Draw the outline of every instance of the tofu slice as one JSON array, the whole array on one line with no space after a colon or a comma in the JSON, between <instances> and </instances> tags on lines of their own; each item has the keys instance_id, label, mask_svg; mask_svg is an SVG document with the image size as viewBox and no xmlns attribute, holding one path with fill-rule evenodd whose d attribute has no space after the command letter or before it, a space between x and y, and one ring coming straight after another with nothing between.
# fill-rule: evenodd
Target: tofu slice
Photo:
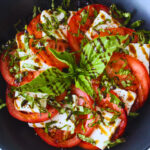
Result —
<instances>
[{"instance_id":1,"label":"tofu slice","mask_svg":"<svg viewBox=\"0 0 150 150\"><path fill-rule=\"evenodd\" d=\"M97 31L98 33L101 29L116 28L120 26L120 23L111 17L109 14L102 10L100 10L99 13L95 19L93 23L89 29L85 34L90 40L93 39L94 36L97 35Z\"/></svg>"},{"instance_id":2,"label":"tofu slice","mask_svg":"<svg viewBox=\"0 0 150 150\"><path fill-rule=\"evenodd\" d=\"M48 69L49 68L51 67L49 66L42 61L34 55L32 57L31 55L28 59L20 61L20 68L21 72L30 71L38 71L36 70L40 71L43 71Z\"/></svg>"},{"instance_id":3,"label":"tofu slice","mask_svg":"<svg viewBox=\"0 0 150 150\"><path fill-rule=\"evenodd\" d=\"M67 37L67 29L68 25L65 25L61 24L60 26L59 24L59 29L56 30L56 29L51 30L51 34L57 39L62 40L67 40L66 35ZM41 14L41 19L40 17L41 23L46 23L46 17L49 21L50 20L52 19L51 15L52 16L51 10L43 10ZM61 14L56 15L56 17L59 22L63 20L65 16L64 13L59 13ZM74 13L73 11L70 11L70 15L68 19L68 21L67 24ZM42 36L45 37L46 35L46 33L44 32L42 32Z\"/></svg>"},{"instance_id":4,"label":"tofu slice","mask_svg":"<svg viewBox=\"0 0 150 150\"><path fill-rule=\"evenodd\" d=\"M20 70L21 72L28 71L43 71L51 67L52 66L49 66L37 57L32 51L33 50L27 49L22 49L24 50L20 50L19 49L18 54L20 58L27 57L19 62L20 66ZM25 35L23 34L22 33L18 39L16 37L16 41L19 46L20 41L22 45L25 45L24 39L25 41Z\"/></svg>"},{"instance_id":5,"label":"tofu slice","mask_svg":"<svg viewBox=\"0 0 150 150\"><path fill-rule=\"evenodd\" d=\"M114 91L121 99L125 104L125 105L127 109L127 113L129 114L132 107L135 101L137 96L135 92L124 90L125 89L116 88Z\"/></svg>"},{"instance_id":6,"label":"tofu slice","mask_svg":"<svg viewBox=\"0 0 150 150\"><path fill-rule=\"evenodd\" d=\"M29 101L23 106L22 107L22 102L27 99L21 95L20 94L17 90L15 93L15 97L14 104L16 110L30 113L40 113L40 110L37 104L36 105L35 103L33 108L31 107L31 103ZM37 93L29 92L25 94L27 94L27 95L34 98L37 97L35 98L40 98L40 103L43 108L46 108L47 104L47 100L46 97L47 99L47 94L41 93Z\"/></svg>"},{"instance_id":7,"label":"tofu slice","mask_svg":"<svg viewBox=\"0 0 150 150\"><path fill-rule=\"evenodd\" d=\"M149 74L149 67L150 59L149 61L150 49L150 44L145 44L141 45L140 43L131 43L125 48L129 51L129 55L130 55L136 58L142 62L145 66Z\"/></svg>"},{"instance_id":8,"label":"tofu slice","mask_svg":"<svg viewBox=\"0 0 150 150\"><path fill-rule=\"evenodd\" d=\"M96 145L94 146L96 146L102 150L106 148L108 141L112 139L111 138L115 132L121 121L122 120L118 118L114 121L116 122L111 125L105 125L101 122L98 128L96 128L90 136L90 138L92 138L96 143ZM104 118L104 122L109 122L113 116L113 114L106 111L103 111L102 114Z\"/></svg>"},{"instance_id":9,"label":"tofu slice","mask_svg":"<svg viewBox=\"0 0 150 150\"><path fill-rule=\"evenodd\" d=\"M38 128L45 128L46 124L52 122L56 121L55 122L55 123L52 124L51 123L50 128L55 128L53 127L60 128L62 129L60 130L69 131L74 131L75 127L75 125L73 121L69 119L68 121L67 118L68 117L67 113L62 113L64 114L58 114L55 116L50 120L44 122L38 123L28 123L29 127Z\"/></svg>"}]
</instances>

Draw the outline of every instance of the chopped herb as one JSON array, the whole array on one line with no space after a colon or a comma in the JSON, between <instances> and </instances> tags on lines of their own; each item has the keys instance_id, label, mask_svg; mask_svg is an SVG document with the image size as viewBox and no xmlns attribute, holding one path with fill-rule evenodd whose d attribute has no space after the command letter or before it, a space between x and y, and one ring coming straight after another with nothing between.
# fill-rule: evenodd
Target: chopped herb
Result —
<instances>
[{"instance_id":1,"label":"chopped herb","mask_svg":"<svg viewBox=\"0 0 150 150\"><path fill-rule=\"evenodd\" d=\"M116 19L116 20L121 19L121 24L124 25L128 25L130 20L131 20L131 14L128 12L124 12L118 9L116 5L114 4L113 3L110 7L110 12L112 17Z\"/></svg>"},{"instance_id":2,"label":"chopped herb","mask_svg":"<svg viewBox=\"0 0 150 150\"><path fill-rule=\"evenodd\" d=\"M80 134L76 134L79 136L77 137L84 141L92 144L95 145L96 143L92 138L88 137L85 137L87 136Z\"/></svg>"},{"instance_id":3,"label":"chopped herb","mask_svg":"<svg viewBox=\"0 0 150 150\"><path fill-rule=\"evenodd\" d=\"M105 143L107 146L107 148L111 148L117 145L125 142L125 139L121 138L123 139L116 139L116 141L111 142L113 141L109 141Z\"/></svg>"},{"instance_id":4,"label":"chopped herb","mask_svg":"<svg viewBox=\"0 0 150 150\"><path fill-rule=\"evenodd\" d=\"M52 10L54 10L55 9L55 5L54 0L52 0L51 5Z\"/></svg>"},{"instance_id":5,"label":"chopped herb","mask_svg":"<svg viewBox=\"0 0 150 150\"><path fill-rule=\"evenodd\" d=\"M124 88L128 87L132 85L132 81L130 80L124 80L126 81L121 81L121 83Z\"/></svg>"},{"instance_id":6,"label":"chopped herb","mask_svg":"<svg viewBox=\"0 0 150 150\"><path fill-rule=\"evenodd\" d=\"M134 112L130 112L128 116L133 117L135 117L139 116L139 113Z\"/></svg>"},{"instance_id":7,"label":"chopped herb","mask_svg":"<svg viewBox=\"0 0 150 150\"><path fill-rule=\"evenodd\" d=\"M6 103L5 102L4 104L2 99L0 99L0 110L5 107L6 107Z\"/></svg>"},{"instance_id":8,"label":"chopped herb","mask_svg":"<svg viewBox=\"0 0 150 150\"><path fill-rule=\"evenodd\" d=\"M144 22L143 20L138 20L134 22L129 26L134 29L135 29L141 26Z\"/></svg>"},{"instance_id":9,"label":"chopped herb","mask_svg":"<svg viewBox=\"0 0 150 150\"><path fill-rule=\"evenodd\" d=\"M48 133L50 126L57 123L57 121L52 121L50 122L45 124L45 132Z\"/></svg>"},{"instance_id":10,"label":"chopped herb","mask_svg":"<svg viewBox=\"0 0 150 150\"><path fill-rule=\"evenodd\" d=\"M139 39L139 43L144 44L150 44L150 31L144 30L137 30L135 34L137 34Z\"/></svg>"},{"instance_id":11,"label":"chopped herb","mask_svg":"<svg viewBox=\"0 0 150 150\"><path fill-rule=\"evenodd\" d=\"M82 24L82 25L86 23L89 15L89 10L88 12L85 8L81 13L81 20L80 24Z\"/></svg>"},{"instance_id":12,"label":"chopped herb","mask_svg":"<svg viewBox=\"0 0 150 150\"><path fill-rule=\"evenodd\" d=\"M119 106L119 107L123 107L124 105L124 104L118 97L113 94L109 93L111 98L110 102L111 102Z\"/></svg>"}]
</instances>

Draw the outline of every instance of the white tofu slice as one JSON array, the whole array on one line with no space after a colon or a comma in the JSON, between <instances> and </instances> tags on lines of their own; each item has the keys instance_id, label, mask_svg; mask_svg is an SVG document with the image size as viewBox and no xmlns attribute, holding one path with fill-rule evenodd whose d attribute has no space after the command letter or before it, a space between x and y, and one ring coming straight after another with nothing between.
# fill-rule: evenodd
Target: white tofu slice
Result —
<instances>
[{"instance_id":1,"label":"white tofu slice","mask_svg":"<svg viewBox=\"0 0 150 150\"><path fill-rule=\"evenodd\" d=\"M127 109L127 113L129 114L132 107L135 101L137 96L135 92L125 90L123 89L118 88L114 89L114 91L122 100L124 102Z\"/></svg>"},{"instance_id":2,"label":"white tofu slice","mask_svg":"<svg viewBox=\"0 0 150 150\"><path fill-rule=\"evenodd\" d=\"M99 13L95 19L93 23L89 29L85 34L90 40L93 39L94 35L95 35L98 33L96 32L101 30L101 29L116 28L120 26L120 23L112 18L109 14L102 10L100 10Z\"/></svg>"},{"instance_id":3,"label":"white tofu slice","mask_svg":"<svg viewBox=\"0 0 150 150\"><path fill-rule=\"evenodd\" d=\"M14 105L16 110L30 113L40 113L40 109L39 109L38 105L35 104L33 108L31 108L31 103L29 102L25 103L27 104L22 107L21 105L22 103L25 99L25 97L21 96L18 91L15 92L15 96ZM34 98L36 97L41 99L40 102L41 105L44 109L47 105L47 101L46 97L47 99L47 94L41 93L37 93L30 92L26 93L26 94Z\"/></svg>"},{"instance_id":4,"label":"white tofu slice","mask_svg":"<svg viewBox=\"0 0 150 150\"><path fill-rule=\"evenodd\" d=\"M31 55L28 59L21 61L20 62L20 70L21 72L28 71L38 71L36 70L40 71L43 71L48 69L49 68L51 67L49 66L42 61L34 55L32 57Z\"/></svg>"},{"instance_id":5,"label":"white tofu slice","mask_svg":"<svg viewBox=\"0 0 150 150\"><path fill-rule=\"evenodd\" d=\"M55 30L57 29L52 30L51 33L56 39L65 40L67 40L66 35L67 37L67 29L68 25L65 25L61 24L60 26L59 24L59 29ZM43 10L41 14L40 21L41 19L41 23L46 23L46 19L45 18L47 18L49 20L51 20L51 11L49 10ZM59 20L57 21L61 21L63 20L65 16L64 17L64 13L60 13L59 15L56 15L56 18ZM68 18L68 22L72 16L74 13L75 12L70 11L70 17ZM45 37L46 35L46 33L44 32L42 32L42 36Z\"/></svg>"},{"instance_id":6,"label":"white tofu slice","mask_svg":"<svg viewBox=\"0 0 150 150\"><path fill-rule=\"evenodd\" d=\"M149 74L149 62L150 48L150 44L145 44L141 45L140 43L130 43L126 48L129 52L130 55L137 58L139 60L144 64Z\"/></svg>"},{"instance_id":7,"label":"white tofu slice","mask_svg":"<svg viewBox=\"0 0 150 150\"><path fill-rule=\"evenodd\" d=\"M55 128L53 127L61 128L61 130L70 131L74 131L75 127L75 125L72 120L67 120L67 116L68 117L66 113L62 113L64 114L58 114L55 116L50 120L44 122L38 123L28 123L29 126L35 128L45 128L46 123L47 123L51 122L56 121L56 122L50 125L50 128Z\"/></svg>"},{"instance_id":8,"label":"white tofu slice","mask_svg":"<svg viewBox=\"0 0 150 150\"><path fill-rule=\"evenodd\" d=\"M69 120L65 120L67 119L67 113L62 113L64 114L58 114L50 120L44 122L36 123L29 123L29 126L32 127L41 128L45 128L45 124L50 122L53 121L58 121L55 125L54 123L52 127L56 126L63 129L61 130L67 130L69 129L69 131L72 131L75 127L75 126L73 122L75 119L75 115L72 115ZM77 99L76 95L72 95L73 102L72 106L74 109L77 105ZM67 104L63 106L65 110L66 108L66 111L69 107L69 105ZM65 124L67 125L66 127L62 128ZM67 127L70 126L69 128Z\"/></svg>"},{"instance_id":9,"label":"white tofu slice","mask_svg":"<svg viewBox=\"0 0 150 150\"><path fill-rule=\"evenodd\" d=\"M51 67L52 66L49 66L39 59L32 51L33 50L27 49L29 50L24 49L23 50L19 50L18 53L18 54L20 58L23 57L27 56L28 57L24 60L22 60L19 62L20 66L20 70L21 72L28 71L43 71ZM25 40L25 35L23 34L18 37L21 39L17 40L16 38L16 42L18 43L19 46L19 42L20 42L25 45L24 38Z\"/></svg>"},{"instance_id":10,"label":"white tofu slice","mask_svg":"<svg viewBox=\"0 0 150 150\"><path fill-rule=\"evenodd\" d=\"M108 141L112 139L111 138L115 132L121 121L121 119L117 118L115 121L115 123L110 125L105 125L101 122L98 128L96 128L90 136L90 138L92 138L96 143L96 145L94 146L96 146L102 150L106 148ZM104 118L104 122L109 122L113 116L113 114L106 111L105 111L103 112L102 113L102 114Z\"/></svg>"}]
</instances>

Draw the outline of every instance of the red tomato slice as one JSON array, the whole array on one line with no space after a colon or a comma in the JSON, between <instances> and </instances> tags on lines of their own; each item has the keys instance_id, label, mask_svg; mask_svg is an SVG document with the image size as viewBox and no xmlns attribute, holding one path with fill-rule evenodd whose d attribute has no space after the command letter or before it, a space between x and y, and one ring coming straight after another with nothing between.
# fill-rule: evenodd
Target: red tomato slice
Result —
<instances>
[{"instance_id":1,"label":"red tomato slice","mask_svg":"<svg viewBox=\"0 0 150 150\"><path fill-rule=\"evenodd\" d=\"M81 140L75 135L69 139L67 140L62 141L58 143L58 138L57 140L58 136L58 129L56 133L55 132L55 137L51 137L49 134L45 133L45 132L44 130L39 128L36 128L34 129L37 134L38 135L40 136L42 140L43 140L48 144L55 147L69 148L75 146L79 144ZM59 138L61 133L61 138L64 137L65 132L61 131L59 131Z\"/></svg>"},{"instance_id":2,"label":"red tomato slice","mask_svg":"<svg viewBox=\"0 0 150 150\"><path fill-rule=\"evenodd\" d=\"M137 79L139 83L138 94L137 100L136 101L134 105L133 106L132 111L135 111L142 107L144 103L147 99L149 94L150 81L148 72L147 72L146 68L142 62L135 58L131 56L127 55L126 54L126 58L129 64L131 69L132 69L134 75Z\"/></svg>"},{"instance_id":3,"label":"red tomato slice","mask_svg":"<svg viewBox=\"0 0 150 150\"><path fill-rule=\"evenodd\" d=\"M111 58L107 66L106 65L106 70L107 74L110 78L114 78L114 80L119 86L119 87L123 88L127 90L136 91L138 89L139 85L137 79L133 77L133 73L131 69L130 70L130 65L128 63L126 59L126 55L123 53L114 53ZM122 84L123 81L127 81L127 80L132 82L132 84L130 86L124 87ZM131 72L128 74L120 74L119 72L122 68L124 72L129 70Z\"/></svg>"},{"instance_id":4,"label":"red tomato slice","mask_svg":"<svg viewBox=\"0 0 150 150\"><path fill-rule=\"evenodd\" d=\"M28 31L30 35L34 35L35 37L35 38L39 39L42 38L42 31L38 31L37 28L37 24L40 23L40 18L41 14L38 15L34 18L33 18L27 28L27 32Z\"/></svg>"},{"instance_id":5,"label":"red tomato slice","mask_svg":"<svg viewBox=\"0 0 150 150\"><path fill-rule=\"evenodd\" d=\"M10 98L8 94L9 94L9 88L7 88L6 93L6 102L9 113L15 118L21 121L26 122L34 123L46 121L46 120L50 119L49 116L49 114L47 113L27 113L19 111L16 110L14 106L14 100L11 98ZM51 115L51 118L55 116L58 112L57 110L49 106L48 111ZM62 98L62 94L60 97L58 97L59 100L61 96ZM64 99L64 96L63 97Z\"/></svg>"},{"instance_id":6,"label":"red tomato slice","mask_svg":"<svg viewBox=\"0 0 150 150\"><path fill-rule=\"evenodd\" d=\"M80 143L78 146L84 149L89 150L101 150L99 148L89 143L83 141L81 142Z\"/></svg>"},{"instance_id":7,"label":"red tomato slice","mask_svg":"<svg viewBox=\"0 0 150 150\"><path fill-rule=\"evenodd\" d=\"M60 40L57 41L53 40L47 40L48 44L45 49L46 50L41 50L34 47L33 44L34 40L32 39L30 39L29 44L32 51L37 55L39 59L43 60L44 62L50 66L54 66L60 69L69 67L64 63L60 61L50 52L49 48L55 49L60 52L64 52L68 47L69 49L69 46L67 42Z\"/></svg>"},{"instance_id":8,"label":"red tomato slice","mask_svg":"<svg viewBox=\"0 0 150 150\"><path fill-rule=\"evenodd\" d=\"M147 99L149 94L149 89L150 81L148 73L145 67L142 62L135 58L131 56L124 54L118 53L114 53L111 59L106 68L106 71L108 75L110 78L115 77L117 77L116 84L117 82L120 86L121 87L127 90L129 90L137 92L137 96L138 95L134 105L133 104L132 111L135 111L142 107L144 103ZM116 74L122 67L124 63L124 61L122 60L127 60L128 65L127 65L126 69L130 69L135 78L131 78L133 77L129 75L120 75ZM122 87L121 82L121 81L125 81L128 80L132 81L132 85L126 88ZM113 61L118 61L116 62L113 65Z\"/></svg>"},{"instance_id":9,"label":"red tomato slice","mask_svg":"<svg viewBox=\"0 0 150 150\"><path fill-rule=\"evenodd\" d=\"M111 98L110 98L109 94L106 95L108 96L104 99L100 101L99 106L103 108L111 108L111 109L121 113L120 117L119 117L121 120L121 122L119 126L114 134L112 138L112 140L114 140L118 138L124 133L127 123L127 117L125 109L121 108L115 104L114 104L111 102L110 101ZM89 143L83 141L81 142L80 142L79 146L85 149L90 150L96 150L100 149L95 146ZM109 91L112 92L110 93L116 95L118 97L113 91ZM95 87L95 91L97 88L98 87Z\"/></svg>"},{"instance_id":10,"label":"red tomato slice","mask_svg":"<svg viewBox=\"0 0 150 150\"><path fill-rule=\"evenodd\" d=\"M67 34L68 40L70 45L74 52L75 51L79 51L80 49L80 43L83 38L84 38L84 34L89 28L93 22L96 16L94 14L95 11L99 12L99 10L103 10L107 12L109 11L107 7L99 4L92 4L94 5L90 5L83 8L77 12L72 17L70 20L68 25L69 27ZM81 14L84 11L88 11L89 13L88 17L85 23L86 24L80 25L80 23L82 19ZM80 30L80 32L78 36L75 35L78 34L78 31Z\"/></svg>"},{"instance_id":11,"label":"red tomato slice","mask_svg":"<svg viewBox=\"0 0 150 150\"><path fill-rule=\"evenodd\" d=\"M89 127L89 125L93 120L95 118L90 119L91 114L87 115L80 115L79 118L83 120L81 124L80 122L76 127L75 132L78 133L82 134L86 136L90 135L94 129L94 127ZM72 93L78 96L79 98L79 105L87 107L91 109L93 109L93 103L94 103L93 101L88 94L84 92L77 88L73 87L72 88ZM84 125L84 127L85 131L83 131L81 126L82 126L83 123Z\"/></svg>"},{"instance_id":12,"label":"red tomato slice","mask_svg":"<svg viewBox=\"0 0 150 150\"><path fill-rule=\"evenodd\" d=\"M90 115L79 115L79 117L77 118L84 119L85 119L84 123L83 121L77 125L75 130L75 134L71 135L69 131L64 131L56 129L52 129L49 134L45 133L43 129L41 129L35 128L36 133L47 143L52 146L57 147L67 148L72 147L77 145L82 141L77 137L76 133L78 133L83 134L87 136L92 133L92 132L94 128L92 127L88 127L89 123L91 123L92 119L91 120L89 119ZM73 94L77 95L79 99L78 100L78 105L84 106L90 108L92 108L93 100L84 92L79 89L78 89L73 86L71 92ZM83 123L85 131L84 133L81 128L82 123Z\"/></svg>"},{"instance_id":13,"label":"red tomato slice","mask_svg":"<svg viewBox=\"0 0 150 150\"><path fill-rule=\"evenodd\" d=\"M9 64L8 66L9 61L8 57L5 57L5 59L3 54L0 59L0 70L3 77L8 84L12 86L20 86L25 84L31 81L38 76L41 72L42 71L36 71L30 72L32 71L28 72L28 75L24 77L20 83L17 83L14 76L10 73L9 68Z\"/></svg>"}]
</instances>

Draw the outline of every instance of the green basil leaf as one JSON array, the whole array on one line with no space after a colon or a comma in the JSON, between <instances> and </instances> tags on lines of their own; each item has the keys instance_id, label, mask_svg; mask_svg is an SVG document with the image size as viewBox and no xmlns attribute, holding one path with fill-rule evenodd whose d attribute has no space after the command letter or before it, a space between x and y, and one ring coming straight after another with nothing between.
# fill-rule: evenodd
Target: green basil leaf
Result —
<instances>
[{"instance_id":1,"label":"green basil leaf","mask_svg":"<svg viewBox=\"0 0 150 150\"><path fill-rule=\"evenodd\" d=\"M126 25L128 25L129 21L130 23L131 17L131 13L127 12L122 12L124 11L119 10L115 4L112 4L110 7L110 12L112 17L116 19L116 20L121 19L121 24L125 26Z\"/></svg>"},{"instance_id":2,"label":"green basil leaf","mask_svg":"<svg viewBox=\"0 0 150 150\"><path fill-rule=\"evenodd\" d=\"M92 138L88 137L86 137L86 136L81 134L77 134L78 138L82 139L81 140L92 144L95 145L96 143Z\"/></svg>"},{"instance_id":3,"label":"green basil leaf","mask_svg":"<svg viewBox=\"0 0 150 150\"><path fill-rule=\"evenodd\" d=\"M91 84L90 77L82 75L78 75L78 76L75 81L75 85L77 89L78 88L85 92L91 96L94 96L94 91Z\"/></svg>"},{"instance_id":4,"label":"green basil leaf","mask_svg":"<svg viewBox=\"0 0 150 150\"><path fill-rule=\"evenodd\" d=\"M134 29L139 27L145 22L142 20L138 20L134 22L129 26Z\"/></svg>"},{"instance_id":5,"label":"green basil leaf","mask_svg":"<svg viewBox=\"0 0 150 150\"><path fill-rule=\"evenodd\" d=\"M53 49L49 49L56 58L62 62L66 64L71 68L73 68L71 69L75 68L75 59L74 55L70 53L65 51L66 52L59 52Z\"/></svg>"},{"instance_id":6,"label":"green basil leaf","mask_svg":"<svg viewBox=\"0 0 150 150\"><path fill-rule=\"evenodd\" d=\"M71 81L67 74L60 71L59 69L55 68L50 68L48 69L40 74L40 75L33 80L31 82L17 88L17 90L21 91L22 92L37 92L46 93L50 95L51 96L57 96L64 92L67 88L68 89L71 84Z\"/></svg>"},{"instance_id":7,"label":"green basil leaf","mask_svg":"<svg viewBox=\"0 0 150 150\"><path fill-rule=\"evenodd\" d=\"M80 66L83 71L84 69L84 73L85 77L87 75L93 78L97 78L100 74L102 74L113 53L115 51L119 50L122 44L122 41L126 39L127 39L128 36L108 36L106 37L99 37L91 41L87 44L84 47L81 51L81 55Z\"/></svg>"}]
</instances>

